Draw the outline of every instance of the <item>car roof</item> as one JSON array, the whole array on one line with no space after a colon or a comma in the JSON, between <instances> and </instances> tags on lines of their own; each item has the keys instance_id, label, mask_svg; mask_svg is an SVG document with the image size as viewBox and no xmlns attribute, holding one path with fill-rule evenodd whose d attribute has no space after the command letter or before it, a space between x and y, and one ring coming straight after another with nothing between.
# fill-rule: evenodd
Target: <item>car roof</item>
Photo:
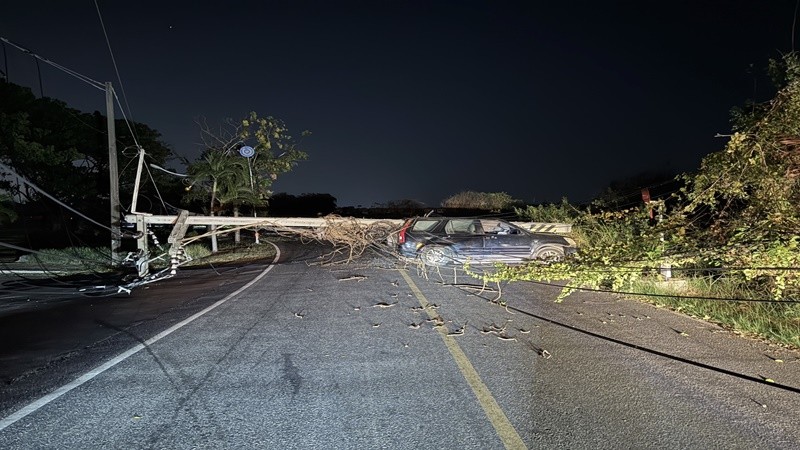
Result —
<instances>
[{"instance_id":1,"label":"car roof","mask_svg":"<svg viewBox=\"0 0 800 450\"><path fill-rule=\"evenodd\" d=\"M487 217L465 216L415 216L410 219L432 219L437 220L460 219L465 219L486 220L500 220L507 221L507 219L495 217Z\"/></svg>"}]
</instances>

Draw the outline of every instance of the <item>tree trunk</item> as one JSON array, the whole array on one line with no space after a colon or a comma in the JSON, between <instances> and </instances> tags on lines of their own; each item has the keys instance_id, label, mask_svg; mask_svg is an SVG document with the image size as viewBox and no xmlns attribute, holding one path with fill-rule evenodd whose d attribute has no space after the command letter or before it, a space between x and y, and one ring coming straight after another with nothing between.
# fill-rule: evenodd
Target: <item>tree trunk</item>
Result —
<instances>
[{"instance_id":1,"label":"tree trunk","mask_svg":"<svg viewBox=\"0 0 800 450\"><path fill-rule=\"evenodd\" d=\"M211 225L209 228L212 233L211 237L211 241L212 245L211 252L214 253L218 252L218 247L217 234L215 233L216 225ZM216 198L216 192L217 184L216 179L213 182L211 199L210 208L209 212L210 216L214 216L214 205Z\"/></svg>"},{"instance_id":2,"label":"tree trunk","mask_svg":"<svg viewBox=\"0 0 800 450\"><path fill-rule=\"evenodd\" d=\"M241 241L241 236L240 229L236 229L234 235L234 237L235 245L239 245ZM239 207L234 205L233 209L233 213L234 217L239 217Z\"/></svg>"}]
</instances>

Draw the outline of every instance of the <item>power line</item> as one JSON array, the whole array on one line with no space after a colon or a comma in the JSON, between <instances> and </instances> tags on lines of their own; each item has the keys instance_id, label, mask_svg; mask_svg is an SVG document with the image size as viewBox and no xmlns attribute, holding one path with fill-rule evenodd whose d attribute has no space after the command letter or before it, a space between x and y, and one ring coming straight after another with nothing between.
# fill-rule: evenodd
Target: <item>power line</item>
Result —
<instances>
[{"instance_id":1,"label":"power line","mask_svg":"<svg viewBox=\"0 0 800 450\"><path fill-rule=\"evenodd\" d=\"M11 41L4 37L0 37L0 41L1 41L14 47L24 53L28 54L36 59L52 66L100 90L105 91L105 85L98 81L94 80L89 77L67 68L37 54L22 46Z\"/></svg>"},{"instance_id":2,"label":"power line","mask_svg":"<svg viewBox=\"0 0 800 450\"><path fill-rule=\"evenodd\" d=\"M105 83L102 83L40 56L34 53L28 49L1 36L0 41L7 43L24 53L28 54L37 59L37 61L42 61L100 90L105 91L106 87ZM127 127L135 144L139 147L138 137L128 118L116 92L112 92L119 107ZM119 73L114 62L115 71L117 71L117 75L123 94L123 99L127 107L127 101ZM41 73L39 74L40 92L43 96ZM130 108L128 108L129 113L130 115ZM112 54L112 62L113 60L113 52Z\"/></svg>"},{"instance_id":3,"label":"power line","mask_svg":"<svg viewBox=\"0 0 800 450\"><path fill-rule=\"evenodd\" d=\"M97 0L94 0L98 16L109 51L116 75L123 95L123 99L129 115L131 116L131 121L133 116L128 102L124 87L111 45ZM138 136L131 130L134 140L138 142ZM127 117L125 117L125 112L121 104L120 107L127 124ZM130 124L128 126L130 130Z\"/></svg>"},{"instance_id":4,"label":"power line","mask_svg":"<svg viewBox=\"0 0 800 450\"><path fill-rule=\"evenodd\" d=\"M783 304L795 304L800 303L800 299L787 298L778 300L762 299L729 298L705 296L688 296L672 294L662 294L620 291L605 289L599 289L575 286L567 285L561 285L548 282L529 280L520 280L531 283L548 286L559 287L579 291L616 294L623 295L629 295L649 297L667 298L671 298L683 300L699 300L722 301L760 303Z\"/></svg>"},{"instance_id":5,"label":"power line","mask_svg":"<svg viewBox=\"0 0 800 450\"><path fill-rule=\"evenodd\" d=\"M615 338L597 333L535 314L512 306L507 306L508 309L545 322L567 329L633 349L704 369L745 380L795 393L800 393L800 388L782 384L767 382L762 378L751 376L697 361L631 343Z\"/></svg>"},{"instance_id":6,"label":"power line","mask_svg":"<svg viewBox=\"0 0 800 450\"><path fill-rule=\"evenodd\" d=\"M108 226L102 224L87 216L59 200L18 174L10 167L0 162L0 168L9 172L23 183L27 185L46 197L83 218L113 233L113 230Z\"/></svg>"}]
</instances>

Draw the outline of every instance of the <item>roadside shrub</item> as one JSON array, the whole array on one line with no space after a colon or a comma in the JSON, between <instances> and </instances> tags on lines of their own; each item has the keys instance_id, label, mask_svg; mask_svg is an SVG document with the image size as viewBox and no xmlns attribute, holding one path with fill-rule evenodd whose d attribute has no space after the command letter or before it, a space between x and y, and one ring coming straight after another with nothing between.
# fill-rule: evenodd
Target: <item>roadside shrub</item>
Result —
<instances>
[{"instance_id":1,"label":"roadside shrub","mask_svg":"<svg viewBox=\"0 0 800 450\"><path fill-rule=\"evenodd\" d=\"M658 268L666 262L665 250L668 246L668 241L662 238L658 228L649 225L649 213L645 207L621 211L594 213L586 212L576 217L570 237L577 243L578 252L566 260L548 264L532 263L525 265L501 266L491 275L479 275L486 281L517 280L548 282L568 280L568 284L557 297L559 301L579 288L622 290L627 289L635 282L658 274Z\"/></svg>"},{"instance_id":2,"label":"roadside shrub","mask_svg":"<svg viewBox=\"0 0 800 450\"><path fill-rule=\"evenodd\" d=\"M442 201L441 206L447 208L475 209L496 212L509 209L521 203L521 201L513 199L510 195L504 192L487 193L483 192L463 191L452 196Z\"/></svg>"},{"instance_id":3,"label":"roadside shrub","mask_svg":"<svg viewBox=\"0 0 800 450\"><path fill-rule=\"evenodd\" d=\"M562 198L561 203L555 204L529 205L525 207L513 207L517 216L524 220L532 222L551 223L572 223L583 214L578 208L570 204L567 198Z\"/></svg>"}]
</instances>

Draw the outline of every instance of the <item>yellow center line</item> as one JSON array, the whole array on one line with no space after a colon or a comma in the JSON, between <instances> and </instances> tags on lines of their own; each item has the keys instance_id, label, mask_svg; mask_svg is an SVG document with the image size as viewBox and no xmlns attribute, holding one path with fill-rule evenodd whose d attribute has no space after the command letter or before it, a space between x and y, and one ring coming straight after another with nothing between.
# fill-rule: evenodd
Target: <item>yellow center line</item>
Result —
<instances>
[{"instance_id":1,"label":"yellow center line","mask_svg":"<svg viewBox=\"0 0 800 450\"><path fill-rule=\"evenodd\" d=\"M466 355L452 336L448 336L446 327L436 327L436 328L462 374L476 396L487 417L507 449L527 449L527 447L487 387L484 383ZM405 270L400 270L401 274L430 319L434 319L439 316L433 309L424 295Z\"/></svg>"}]
</instances>

